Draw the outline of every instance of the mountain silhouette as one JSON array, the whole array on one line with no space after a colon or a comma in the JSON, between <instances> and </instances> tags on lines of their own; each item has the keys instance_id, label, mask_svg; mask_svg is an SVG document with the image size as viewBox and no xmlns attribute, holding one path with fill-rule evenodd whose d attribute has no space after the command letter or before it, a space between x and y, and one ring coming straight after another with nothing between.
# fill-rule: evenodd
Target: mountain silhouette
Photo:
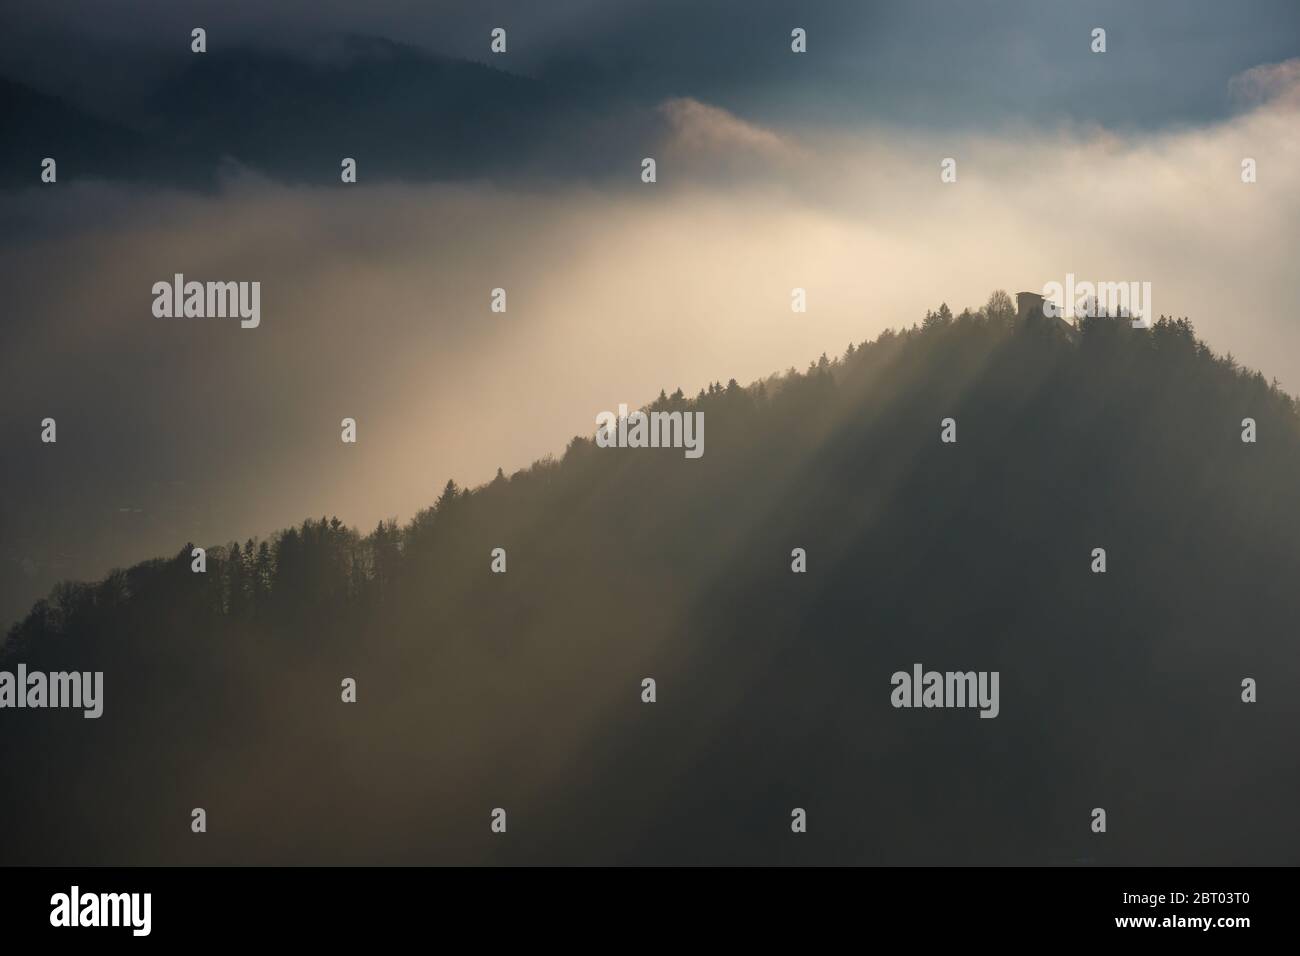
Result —
<instances>
[{"instance_id":1,"label":"mountain silhouette","mask_svg":"<svg viewBox=\"0 0 1300 956\"><path fill-rule=\"evenodd\" d=\"M213 188L222 170L233 163L288 184L338 185L343 157L357 159L359 181L484 179L496 176L594 175L607 168L625 140L660 129L661 121L647 109L612 110L609 93L565 83L546 83L478 63L436 55L409 45L368 36L329 36L303 50L291 52L263 47L216 45L206 53L180 56L135 83L147 90L119 110L112 122L95 118L78 107L2 78L0 88L12 105L0 121L0 189L37 184L42 157L53 156L60 162L60 181L77 177L147 181L203 189Z\"/></svg>"},{"instance_id":2,"label":"mountain silhouette","mask_svg":"<svg viewBox=\"0 0 1300 956\"><path fill-rule=\"evenodd\" d=\"M0 796L2 863L889 863L1110 864L1297 863L1300 831L1286 826L1300 781L1293 754L1300 609L1300 404L1198 340L1189 321L1162 319L1147 331L1110 316L1065 324L1017 317L1004 292L979 311L932 311L923 322L747 387L717 382L695 396L662 393L649 410L703 412L706 453L692 461L678 449L604 448L575 437L562 456L469 490L449 481L434 503L403 527L387 521L364 536L337 519L312 518L262 540L208 547L205 574L191 571L191 546L92 583L63 583L10 632L1 667L104 672L104 714L6 710L0 751L9 779ZM1000 714L891 706L891 674L925 669L1000 672ZM191 809L205 808L209 832L190 832ZM792 809L807 810L807 833L791 833ZM1090 831L1092 809L1107 810L1107 833ZM509 814L506 834L489 829L495 807ZM1245 679L1258 682L1258 702L1242 702ZM506 573L491 570L495 548L505 549ZM642 702L643 679L655 680L656 701ZM806 572L792 572L793 550L806 552ZM356 681L356 703L340 699L347 678ZM1253 419L1257 441L1243 442L1243 419ZM952 419L956 442L941 441L943 420Z\"/></svg>"},{"instance_id":3,"label":"mountain silhouette","mask_svg":"<svg viewBox=\"0 0 1300 956\"><path fill-rule=\"evenodd\" d=\"M142 158L148 143L137 132L92 115L58 97L50 96L18 82L0 76L0 98L6 105L0 116L0 188L35 185L40 182L42 159L52 156L57 162L60 181L84 175L90 170L103 177L132 179L134 162Z\"/></svg>"}]
</instances>

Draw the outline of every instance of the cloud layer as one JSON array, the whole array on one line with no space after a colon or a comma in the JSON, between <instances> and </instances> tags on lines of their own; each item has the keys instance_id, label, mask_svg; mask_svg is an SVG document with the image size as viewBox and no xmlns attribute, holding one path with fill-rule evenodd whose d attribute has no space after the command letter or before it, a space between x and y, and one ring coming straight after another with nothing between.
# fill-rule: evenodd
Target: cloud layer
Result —
<instances>
[{"instance_id":1,"label":"cloud layer","mask_svg":"<svg viewBox=\"0 0 1300 956\"><path fill-rule=\"evenodd\" d=\"M700 100L664 100L657 184L640 183L639 154L629 154L625 180L539 190L482 184L289 188L241 172L214 197L89 183L4 198L0 216L23 227L0 259L12 319L0 334L0 374L10 386L0 437L13 449L1 473L4 613L11 617L59 576L87 576L194 541L212 545L329 512L364 528L428 505L448 476L471 485L563 449L571 435L592 432L596 412L733 377L745 383L916 320L941 301L977 307L993 289L1034 290L1073 271L1082 280L1151 281L1157 311L1191 318L1210 343L1300 391L1300 324L1295 313L1293 263L1300 218L1300 131L1296 61L1254 69L1232 87L1249 108L1224 122L1147 134L1074 127L992 134L924 132L890 125L819 131L767 128ZM150 286L179 272L195 279L262 281L262 326L255 331L217 320L159 320L150 315ZM59 445L35 444L46 415L59 421ZM342 417L358 420L358 446L338 441ZM507 289L508 312L490 312L491 289ZM940 161L957 160L957 183L940 183ZM794 287L807 289L808 313L790 312ZM1244 157L1258 161L1258 183L1240 181Z\"/></svg>"}]
</instances>

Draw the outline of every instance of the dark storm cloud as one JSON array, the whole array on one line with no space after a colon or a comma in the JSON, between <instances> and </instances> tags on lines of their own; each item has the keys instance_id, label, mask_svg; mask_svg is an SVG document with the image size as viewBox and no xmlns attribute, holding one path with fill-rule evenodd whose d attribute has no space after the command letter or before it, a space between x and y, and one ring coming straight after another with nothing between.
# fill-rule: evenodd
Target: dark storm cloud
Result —
<instances>
[{"instance_id":1,"label":"dark storm cloud","mask_svg":"<svg viewBox=\"0 0 1300 956\"><path fill-rule=\"evenodd\" d=\"M1109 126L1151 126L1203 121L1226 115L1225 85L1231 76L1260 63L1281 61L1300 53L1300 7L1289 0L1110 2L1055 4L1018 0L975 4L950 0L893 3L829 0L806 5L770 0L701 3L684 0L553 0L549 2L413 3L379 0L370 2L180 3L149 0L105 16L80 4L52 3L24 10L0 36L0 71L50 92L107 106L119 104L166 72L168 59L185 57L191 26L208 28L213 49L254 44L306 50L330 35L352 33L385 37L445 56L502 65L587 99L620 98L652 103L673 96L691 95L765 122L849 123L878 119L924 126L978 126L1005 121L1094 122ZM488 32L496 25L510 30L508 58L488 54ZM809 55L789 55L789 30L798 24L809 31ZM1108 53L1091 54L1088 33L1098 25L1108 31Z\"/></svg>"}]
</instances>

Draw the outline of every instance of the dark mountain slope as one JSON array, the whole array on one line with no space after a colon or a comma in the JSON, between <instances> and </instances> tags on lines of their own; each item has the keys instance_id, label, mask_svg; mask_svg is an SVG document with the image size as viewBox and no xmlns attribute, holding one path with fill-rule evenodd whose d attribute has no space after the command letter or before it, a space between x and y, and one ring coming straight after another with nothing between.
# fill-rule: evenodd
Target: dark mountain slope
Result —
<instances>
[{"instance_id":1,"label":"dark mountain slope","mask_svg":"<svg viewBox=\"0 0 1300 956\"><path fill-rule=\"evenodd\" d=\"M359 181L481 179L508 174L513 177L596 175L621 160L627 139L658 135L663 121L645 108L623 103L618 110L603 91L549 85L490 66L438 56L411 46L374 38L347 36L330 38L307 51L289 53L269 48L213 46L207 53L179 56L141 101L120 108L119 127L99 121L69 105L5 80L1 89L13 102L0 121L0 188L22 188L37 182L40 158L53 154L71 175L210 188L224 164L236 163L284 183L340 184L340 163L345 156L357 160Z\"/></svg>"},{"instance_id":2,"label":"dark mountain slope","mask_svg":"<svg viewBox=\"0 0 1300 956\"><path fill-rule=\"evenodd\" d=\"M50 156L56 160L59 183L92 175L125 179L142 178L149 173L136 164L149 162L144 152L149 143L140 134L89 114L59 98L46 95L23 84L0 76L0 188L39 186L43 159Z\"/></svg>"},{"instance_id":3,"label":"dark mountain slope","mask_svg":"<svg viewBox=\"0 0 1300 956\"><path fill-rule=\"evenodd\" d=\"M12 631L5 667L106 671L105 716L94 722L69 712L0 712L0 754L11 780L0 796L1 862L364 862L1297 863L1300 833L1288 823L1300 786L1293 745L1300 660L1293 632L1300 617L1300 411L1292 399L1204 348L1181 321L1138 333L1115 319L1089 320L1073 342L1058 329L983 312L880 338L844 356L745 390L733 384L655 404L705 413L705 455L688 461L679 449L603 449L576 438L562 458L466 492L449 485L435 506L401 529L385 525L364 538L324 518L275 535L266 549L213 550L205 576L190 573L188 550L89 585L65 585ZM890 675L920 662L926 669L1000 671L1000 716L981 720L975 710L892 708ZM190 808L207 809L209 833L189 832ZM339 702L341 678L358 680L358 703ZM508 810L508 834L489 832L492 808ZM808 810L808 833L790 833L791 808ZM489 572L492 548L508 550L508 573ZM1107 809L1108 833L1089 832L1092 808ZM1242 678L1259 681L1259 703L1241 702ZM641 678L657 679L658 702L641 703ZM793 547L807 549L808 573L791 573ZM957 444L939 442L945 417L957 420ZM1240 441L1242 418L1257 421L1258 443ZM1090 572L1096 547L1107 549L1107 573Z\"/></svg>"},{"instance_id":4,"label":"dark mountain slope","mask_svg":"<svg viewBox=\"0 0 1300 956\"><path fill-rule=\"evenodd\" d=\"M446 59L387 41L348 37L327 55L308 60L265 51L237 49L188 58L179 73L150 104L151 124L215 157L229 157L283 181L338 182L342 157L355 157L363 177L426 179L460 177L493 169L543 134L543 115L548 103L540 85L532 81L478 64Z\"/></svg>"}]
</instances>

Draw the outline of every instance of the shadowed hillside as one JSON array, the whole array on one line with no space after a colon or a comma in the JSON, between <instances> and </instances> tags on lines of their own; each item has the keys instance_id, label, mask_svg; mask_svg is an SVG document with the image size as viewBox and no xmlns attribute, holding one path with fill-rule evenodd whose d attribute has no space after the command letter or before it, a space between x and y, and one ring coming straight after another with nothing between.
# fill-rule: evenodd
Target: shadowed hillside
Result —
<instances>
[{"instance_id":1,"label":"shadowed hillside","mask_svg":"<svg viewBox=\"0 0 1300 956\"><path fill-rule=\"evenodd\" d=\"M561 82L545 83L478 63L437 56L408 45L366 36L337 36L296 54L244 46L219 46L202 56L185 53L165 59L161 78L138 81L145 91L119 108L111 122L93 117L76 106L0 76L0 91L13 105L0 119L0 190L38 186L43 156L57 158L61 183L85 178L153 182L212 190L223 167L232 163L287 184L339 185L342 157L356 158L361 181L488 179L505 172L534 177L560 172L567 177L599 174L614 162L593 148L595 142L621 144L659 128L654 114L638 109L620 118L609 113L610 93ZM569 136L555 136L555 128L569 130Z\"/></svg>"},{"instance_id":2,"label":"shadowed hillside","mask_svg":"<svg viewBox=\"0 0 1300 956\"><path fill-rule=\"evenodd\" d=\"M0 863L1300 863L1300 828L1286 826L1300 790L1294 747L1300 667L1300 407L1288 396L1199 343L1185 320L1134 332L1123 319L1085 319L1075 335L1057 321L1016 322L1004 295L985 308L953 317L946 306L917 326L752 386L714 385L694 398L663 394L652 407L704 412L705 455L689 461L679 449L607 449L578 437L561 457L468 491L450 484L405 528L386 522L364 537L335 519L311 519L262 541L209 548L206 574L190 572L190 547L91 584L64 584L10 632L3 667L105 672L104 715L10 709L0 713L0 754L7 772L0 798ZM890 707L891 674L919 662L933 670L1000 670L1000 714ZM808 810L808 833L790 833L791 808ZM1107 809L1108 833L1089 832L1091 808ZM191 808L207 809L208 833L190 833ZM508 810L508 833L489 832L492 808ZM1259 681L1259 702L1241 702L1242 678ZM955 418L958 442L940 443L940 420ZM342 678L357 679L357 703L340 702ZM807 573L791 573L791 549L807 550ZM506 549L508 572L491 573L491 550ZM642 678L657 680L657 702L641 703ZM1106 549L1107 573L1091 572L1093 548ZM1258 442L1240 440L1245 417L1257 422Z\"/></svg>"}]
</instances>

